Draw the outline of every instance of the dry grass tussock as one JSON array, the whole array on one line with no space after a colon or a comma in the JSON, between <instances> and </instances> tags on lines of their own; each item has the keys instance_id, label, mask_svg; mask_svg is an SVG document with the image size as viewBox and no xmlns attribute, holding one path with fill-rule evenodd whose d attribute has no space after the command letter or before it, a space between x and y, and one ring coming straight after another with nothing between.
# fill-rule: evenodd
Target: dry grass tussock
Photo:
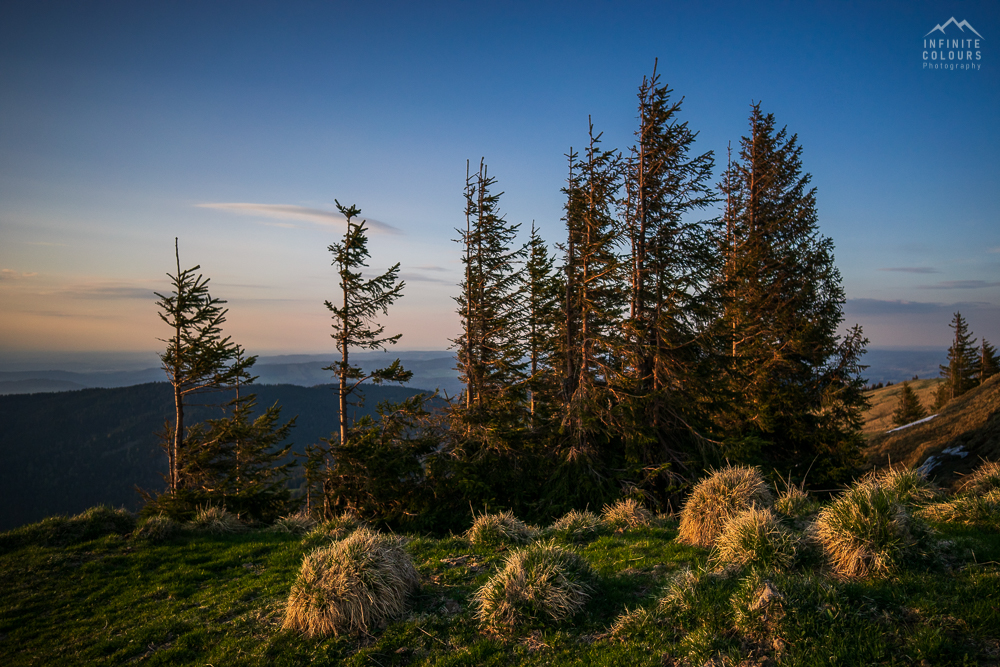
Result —
<instances>
[{"instance_id":1,"label":"dry grass tussock","mask_svg":"<svg viewBox=\"0 0 1000 667\"><path fill-rule=\"evenodd\" d=\"M496 546L512 544L525 544L538 537L541 531L537 528L526 524L514 516L512 512L506 511L492 514L481 514L475 517L473 524L465 535L468 540L474 544L488 546Z\"/></svg>"},{"instance_id":2,"label":"dry grass tussock","mask_svg":"<svg viewBox=\"0 0 1000 667\"><path fill-rule=\"evenodd\" d=\"M608 527L615 530L625 530L652 524L654 516L632 497L620 500L613 505L605 506L602 511L601 520Z\"/></svg>"},{"instance_id":3,"label":"dry grass tussock","mask_svg":"<svg viewBox=\"0 0 1000 667\"><path fill-rule=\"evenodd\" d=\"M681 512L678 541L695 546L712 547L725 524L731 517L754 506L771 507L773 496L758 467L728 466L715 472L695 485Z\"/></svg>"},{"instance_id":4,"label":"dry grass tussock","mask_svg":"<svg viewBox=\"0 0 1000 667\"><path fill-rule=\"evenodd\" d=\"M921 516L936 521L988 528L1000 528L1000 487L983 494L963 494L944 502L929 505L921 510Z\"/></svg>"},{"instance_id":5,"label":"dry grass tussock","mask_svg":"<svg viewBox=\"0 0 1000 667\"><path fill-rule=\"evenodd\" d=\"M971 473L962 479L960 490L963 493L985 494L995 490L1000 489L1000 462L990 461L985 461Z\"/></svg>"},{"instance_id":6,"label":"dry grass tussock","mask_svg":"<svg viewBox=\"0 0 1000 667\"><path fill-rule=\"evenodd\" d=\"M785 491L781 493L774 503L774 509L778 512L788 517L795 519L799 519L810 515L818 511L821 505L805 491L799 487L789 484Z\"/></svg>"},{"instance_id":7,"label":"dry grass tussock","mask_svg":"<svg viewBox=\"0 0 1000 667\"><path fill-rule=\"evenodd\" d=\"M602 522L600 517L594 513L589 511L572 510L552 524L549 531L566 540L580 542L595 537L602 527Z\"/></svg>"},{"instance_id":8,"label":"dry grass tussock","mask_svg":"<svg viewBox=\"0 0 1000 667\"><path fill-rule=\"evenodd\" d=\"M299 535L307 533L317 526L317 521L305 512L299 512L281 517L274 522L270 528L271 531Z\"/></svg>"},{"instance_id":9,"label":"dry grass tussock","mask_svg":"<svg viewBox=\"0 0 1000 667\"><path fill-rule=\"evenodd\" d=\"M752 507L732 517L726 524L716 541L711 560L717 567L734 566L738 568L750 567L756 569L782 571L790 569L795 562L800 538L783 525L769 508Z\"/></svg>"},{"instance_id":10,"label":"dry grass tussock","mask_svg":"<svg viewBox=\"0 0 1000 667\"><path fill-rule=\"evenodd\" d=\"M208 506L199 509L193 519L184 526L192 530L214 534L222 534L240 532L246 529L245 525L234 515L226 511L224 507Z\"/></svg>"},{"instance_id":11,"label":"dry grass tussock","mask_svg":"<svg viewBox=\"0 0 1000 667\"><path fill-rule=\"evenodd\" d=\"M178 533L181 527L179 523L175 521L165 514L160 513L140 520L132 533L132 538L156 542L168 539Z\"/></svg>"},{"instance_id":12,"label":"dry grass tussock","mask_svg":"<svg viewBox=\"0 0 1000 667\"><path fill-rule=\"evenodd\" d=\"M881 487L894 494L899 501L908 505L926 503L939 497L941 491L927 480L926 474L920 470L898 466L870 473L861 480L860 484Z\"/></svg>"},{"instance_id":13,"label":"dry grass tussock","mask_svg":"<svg viewBox=\"0 0 1000 667\"><path fill-rule=\"evenodd\" d=\"M368 528L359 528L344 539L313 551L304 558L298 577L293 584L286 608L283 628L297 630L310 637L336 635L343 633L364 632L399 616L405 611L409 595L419 587L419 576L410 557L405 551L400 538L381 534Z\"/></svg>"},{"instance_id":14,"label":"dry grass tussock","mask_svg":"<svg viewBox=\"0 0 1000 667\"><path fill-rule=\"evenodd\" d=\"M359 528L366 527L366 523L356 514L352 512L343 512L343 513L323 522L316 523L306 534L303 540L303 544L307 548L327 545L334 541L341 540Z\"/></svg>"},{"instance_id":15,"label":"dry grass tussock","mask_svg":"<svg viewBox=\"0 0 1000 667\"><path fill-rule=\"evenodd\" d=\"M511 552L505 561L503 569L491 578L474 596L480 623L494 631L507 630L527 621L560 621L573 615L583 608L590 596L593 571L588 562L576 553L551 543L536 543Z\"/></svg>"},{"instance_id":16,"label":"dry grass tussock","mask_svg":"<svg viewBox=\"0 0 1000 667\"><path fill-rule=\"evenodd\" d=\"M913 533L913 521L894 489L867 480L858 483L844 492L821 510L814 526L814 533L834 571L843 576L859 578L885 576L893 573L916 547L916 540Z\"/></svg>"}]
</instances>

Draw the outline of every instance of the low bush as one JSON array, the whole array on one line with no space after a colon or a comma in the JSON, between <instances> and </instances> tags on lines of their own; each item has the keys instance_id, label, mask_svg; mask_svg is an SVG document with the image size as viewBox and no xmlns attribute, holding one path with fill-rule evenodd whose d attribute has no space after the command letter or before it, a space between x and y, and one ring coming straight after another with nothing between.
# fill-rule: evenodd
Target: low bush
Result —
<instances>
[{"instance_id":1,"label":"low bush","mask_svg":"<svg viewBox=\"0 0 1000 667\"><path fill-rule=\"evenodd\" d=\"M773 497L758 467L728 466L713 473L696 484L681 511L678 541L695 546L712 547L725 524L731 517L754 506L771 507Z\"/></svg>"},{"instance_id":2,"label":"low bush","mask_svg":"<svg viewBox=\"0 0 1000 667\"><path fill-rule=\"evenodd\" d=\"M362 526L347 537L328 546L314 550L305 557L298 576L292 587L287 603L283 627L301 632L310 637L367 631L401 615L405 611L409 596L419 588L419 576L410 557L403 548L402 540Z\"/></svg>"},{"instance_id":3,"label":"low bush","mask_svg":"<svg viewBox=\"0 0 1000 667\"><path fill-rule=\"evenodd\" d=\"M503 568L475 593L478 619L486 628L496 631L508 630L528 621L561 621L581 611L590 596L593 571L588 562L576 553L551 543L535 543L512 552L506 559Z\"/></svg>"},{"instance_id":4,"label":"low bush","mask_svg":"<svg viewBox=\"0 0 1000 667\"><path fill-rule=\"evenodd\" d=\"M538 528L526 524L514 516L512 512L506 511L501 513L483 514L475 517L473 524L465 535L471 543L484 546L496 546L527 543L539 536L540 532Z\"/></svg>"},{"instance_id":5,"label":"low bush","mask_svg":"<svg viewBox=\"0 0 1000 667\"><path fill-rule=\"evenodd\" d=\"M752 507L731 518L725 525L715 544L711 560L718 567L734 566L741 569L749 567L754 569L782 571L791 568L795 562L800 538L787 528L783 526L770 509Z\"/></svg>"}]
</instances>

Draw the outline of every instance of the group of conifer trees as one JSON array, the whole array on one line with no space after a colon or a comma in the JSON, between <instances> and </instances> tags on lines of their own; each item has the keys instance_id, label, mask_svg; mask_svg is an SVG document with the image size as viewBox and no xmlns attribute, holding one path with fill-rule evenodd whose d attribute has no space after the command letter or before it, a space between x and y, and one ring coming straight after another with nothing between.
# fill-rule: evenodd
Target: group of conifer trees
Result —
<instances>
[{"instance_id":1,"label":"group of conifer trees","mask_svg":"<svg viewBox=\"0 0 1000 667\"><path fill-rule=\"evenodd\" d=\"M968 325L961 313L956 312L950 326L954 331L953 341L948 351L947 364L940 366L940 376L945 379L939 386L935 399L935 410L939 410L951 400L982 384L992 376L1000 372L1000 358L995 347L984 338L980 346L976 346L976 340L969 330Z\"/></svg>"},{"instance_id":2,"label":"group of conifer trees","mask_svg":"<svg viewBox=\"0 0 1000 667\"><path fill-rule=\"evenodd\" d=\"M330 246L340 278L340 297L329 303L340 360L329 367L339 382L340 431L307 449L305 492L308 510L329 515L347 508L391 522L442 528L462 521L470 506L515 508L525 516L556 514L572 507L598 506L623 494L640 495L653 504L669 502L706 468L727 460L765 465L786 477L827 485L849 475L858 452L864 399L860 360L867 342L858 326L840 336L844 295L830 240L819 233L816 193L802 167L799 141L754 104L736 157L730 155L720 183L713 184L714 154L695 150L696 133L680 117L681 104L655 72L640 84L635 142L626 152L605 148L591 122L583 151L569 150L564 200L564 233L553 253L533 223L526 243L518 243L519 225L504 219L496 180L483 161L466 171L464 225L458 229L464 273L455 299L462 327L453 344L464 390L458 397L423 397L379 408L379 418L347 422L347 404L361 381L406 381L410 376L398 363L369 375L349 363L350 348L381 349L398 341L376 321L403 292L397 266L368 281L360 275L368 257L364 224L353 221L360 210L338 206L348 223L343 241ZM197 430L185 457L176 432L171 445L171 492L183 479L199 489L206 486L180 468L194 465L198 439L210 436ZM209 328L218 370L238 377L246 372L231 344ZM169 340L163 363L168 372L182 363ZM180 307L161 296L162 310Z\"/></svg>"}]
</instances>

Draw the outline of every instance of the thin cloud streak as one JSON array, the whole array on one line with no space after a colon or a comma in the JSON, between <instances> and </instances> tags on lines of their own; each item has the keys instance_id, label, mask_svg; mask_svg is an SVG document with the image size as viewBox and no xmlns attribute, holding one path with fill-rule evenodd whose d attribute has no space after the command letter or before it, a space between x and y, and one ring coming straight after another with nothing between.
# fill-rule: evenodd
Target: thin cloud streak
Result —
<instances>
[{"instance_id":1,"label":"thin cloud streak","mask_svg":"<svg viewBox=\"0 0 1000 667\"><path fill-rule=\"evenodd\" d=\"M344 227L345 218L337 212L294 205L247 203L221 203L198 203L196 207L225 211L239 215L268 218L280 220L290 220L307 222L326 227L334 226L338 228ZM362 216L369 228L373 231L391 235L398 235L402 234L401 230L389 224ZM273 226L286 227L296 227L287 223L261 223Z\"/></svg>"},{"instance_id":2,"label":"thin cloud streak","mask_svg":"<svg viewBox=\"0 0 1000 667\"><path fill-rule=\"evenodd\" d=\"M914 273L919 274L929 274L938 273L939 271L931 267L891 267L889 268L879 268L877 271Z\"/></svg>"},{"instance_id":3,"label":"thin cloud streak","mask_svg":"<svg viewBox=\"0 0 1000 667\"><path fill-rule=\"evenodd\" d=\"M971 289L976 289L1000 286L1000 282L989 282L981 280L961 280L957 281L948 281L940 283L936 285L924 285L918 286L919 289L940 290Z\"/></svg>"}]
</instances>

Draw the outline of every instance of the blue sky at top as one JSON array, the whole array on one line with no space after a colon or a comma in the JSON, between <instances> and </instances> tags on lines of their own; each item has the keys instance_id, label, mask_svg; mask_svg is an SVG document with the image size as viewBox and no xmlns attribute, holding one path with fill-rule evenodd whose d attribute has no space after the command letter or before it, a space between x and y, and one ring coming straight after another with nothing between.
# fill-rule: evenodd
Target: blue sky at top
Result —
<instances>
[{"instance_id":1,"label":"blue sky at top","mask_svg":"<svg viewBox=\"0 0 1000 667\"><path fill-rule=\"evenodd\" d=\"M608 145L627 150L634 127L636 88L658 57L661 76L685 100L681 119L700 132L697 151L715 151L718 165L743 133L752 100L798 135L818 194L821 232L833 238L848 298L846 318L863 324L873 347L947 346L951 313L960 308L978 337L1000 339L1000 121L1000 7L995 3L678 3L658 2L490 3L83 3L5 2L0 14L0 354L12 355L61 350L156 350L161 334L151 294L166 289L174 236L180 237L182 265L200 264L230 308L229 332L253 352L327 352L329 321L321 301L332 296L336 283L326 249L341 228L330 218L288 207L332 211L335 197L396 232L372 235L373 269L400 261L408 289L389 319L407 349L443 349L458 330L452 300L461 269L453 230L460 222L465 161L485 157L502 190L506 218L527 227L534 219L552 244L560 240L564 153L586 139L588 114ZM921 68L924 35L953 16L981 34L978 71L928 71ZM947 37L969 36L951 25Z\"/></svg>"}]
</instances>

